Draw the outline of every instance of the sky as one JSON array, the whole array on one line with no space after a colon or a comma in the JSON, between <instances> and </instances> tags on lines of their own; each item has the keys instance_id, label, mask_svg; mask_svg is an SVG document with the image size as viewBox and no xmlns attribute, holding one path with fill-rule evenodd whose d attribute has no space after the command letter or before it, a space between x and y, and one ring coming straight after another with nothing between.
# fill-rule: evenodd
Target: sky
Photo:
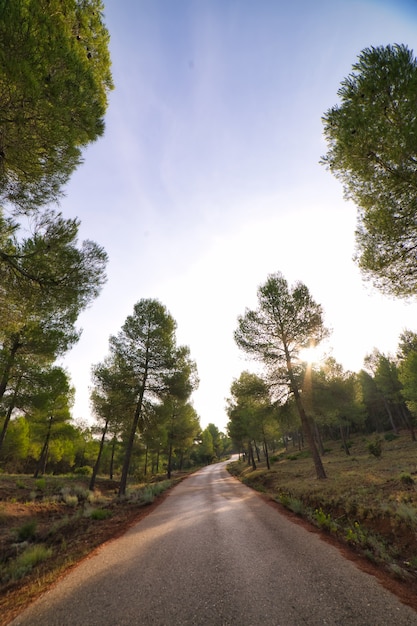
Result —
<instances>
[{"instance_id":1,"label":"sky","mask_svg":"<svg viewBox=\"0 0 417 626\"><path fill-rule=\"evenodd\" d=\"M78 326L83 329L81 339L62 361L76 390L73 417L93 424L90 407L91 367L107 356L110 336L118 333L135 303L144 298L156 298L165 305L177 323L177 344L188 346L198 369L200 384L192 399L203 429L211 422L225 432L228 419L225 408L232 381L252 365L233 342L238 316L257 305L257 289L272 273L281 272L290 285L301 280L324 311L325 324L333 331L326 350L348 370L360 371L365 356L375 349L394 355L403 329L417 330L417 303L389 299L364 282L354 262L356 207L344 199L342 186L319 162L326 151L321 116L337 102L337 90L363 48L402 42L417 51L417 3L410 0L150 0L104 0L105 23L109 31L114 89L110 94L104 136L84 151L84 162L73 175L59 207L64 216L81 219L80 240L91 239L103 246L108 254L107 281L99 298L79 317Z\"/></svg>"}]
</instances>

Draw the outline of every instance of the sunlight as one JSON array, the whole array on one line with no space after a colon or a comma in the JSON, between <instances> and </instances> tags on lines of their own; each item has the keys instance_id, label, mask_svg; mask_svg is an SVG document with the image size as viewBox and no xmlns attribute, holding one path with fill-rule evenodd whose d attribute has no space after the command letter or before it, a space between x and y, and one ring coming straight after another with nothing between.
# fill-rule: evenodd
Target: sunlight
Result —
<instances>
[{"instance_id":1,"label":"sunlight","mask_svg":"<svg viewBox=\"0 0 417 626\"><path fill-rule=\"evenodd\" d=\"M298 357L300 361L305 362L310 365L318 362L323 359L324 355L323 347L319 346L308 346L310 347L302 348L299 352Z\"/></svg>"}]
</instances>

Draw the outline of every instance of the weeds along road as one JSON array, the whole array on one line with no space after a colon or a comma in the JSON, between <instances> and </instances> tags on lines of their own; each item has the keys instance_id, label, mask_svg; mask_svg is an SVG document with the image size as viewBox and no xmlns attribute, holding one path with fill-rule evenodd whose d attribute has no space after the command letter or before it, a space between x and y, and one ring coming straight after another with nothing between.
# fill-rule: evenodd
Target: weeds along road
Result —
<instances>
[{"instance_id":1,"label":"weeds along road","mask_svg":"<svg viewBox=\"0 0 417 626\"><path fill-rule=\"evenodd\" d=\"M171 491L162 504L119 539L108 543L74 569L53 588L12 622L13 626L134 625L190 625L197 626L256 625L299 626L303 625L380 626L387 624L398 626L417 624L417 614L380 585L376 579L360 570L319 537L287 519L254 492L231 477L222 463L206 468L189 477Z\"/></svg>"}]
</instances>

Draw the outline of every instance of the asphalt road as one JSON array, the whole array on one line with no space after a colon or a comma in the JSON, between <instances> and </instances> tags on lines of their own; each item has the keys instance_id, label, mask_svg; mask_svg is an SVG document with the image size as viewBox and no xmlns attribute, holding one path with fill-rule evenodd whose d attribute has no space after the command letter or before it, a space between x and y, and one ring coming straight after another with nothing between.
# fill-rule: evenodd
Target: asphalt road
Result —
<instances>
[{"instance_id":1,"label":"asphalt road","mask_svg":"<svg viewBox=\"0 0 417 626\"><path fill-rule=\"evenodd\" d=\"M191 476L172 490L165 501L121 538L107 544L73 570L54 587L12 622L13 626L111 626L191 625L195 626L258 625L290 626L315 625L396 626L417 625L417 614L380 585L376 579L360 570L317 535L290 521L251 490L229 476L223 463L206 468Z\"/></svg>"}]
</instances>

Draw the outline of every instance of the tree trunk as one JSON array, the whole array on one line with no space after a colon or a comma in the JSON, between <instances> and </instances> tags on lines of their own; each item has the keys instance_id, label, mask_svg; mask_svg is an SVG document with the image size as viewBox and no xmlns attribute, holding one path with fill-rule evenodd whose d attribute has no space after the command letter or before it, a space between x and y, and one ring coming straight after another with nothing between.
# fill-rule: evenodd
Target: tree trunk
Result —
<instances>
[{"instance_id":1,"label":"tree trunk","mask_svg":"<svg viewBox=\"0 0 417 626\"><path fill-rule=\"evenodd\" d=\"M172 458L172 440L170 441L168 457L167 470L167 478L170 479L172 470L171 468Z\"/></svg>"},{"instance_id":2,"label":"tree trunk","mask_svg":"<svg viewBox=\"0 0 417 626\"><path fill-rule=\"evenodd\" d=\"M47 459L49 447L49 443L52 426L53 417L50 415L49 419L47 432L44 443L34 474L34 478L38 477L40 472L44 474L46 470Z\"/></svg>"},{"instance_id":3,"label":"tree trunk","mask_svg":"<svg viewBox=\"0 0 417 626\"><path fill-rule=\"evenodd\" d=\"M291 388L293 392L302 427L306 435L307 439L313 459L317 478L319 479L323 479L327 478L318 449L316 444L310 419L308 417L305 412L298 387L295 380L290 355L287 346L285 346L287 369L289 375Z\"/></svg>"},{"instance_id":4,"label":"tree trunk","mask_svg":"<svg viewBox=\"0 0 417 626\"><path fill-rule=\"evenodd\" d=\"M109 471L109 476L110 480L113 480L114 476L114 460L116 447L117 443L116 436L114 436L112 441L111 452L110 464Z\"/></svg>"},{"instance_id":5,"label":"tree trunk","mask_svg":"<svg viewBox=\"0 0 417 626\"><path fill-rule=\"evenodd\" d=\"M103 452L105 439L109 422L109 419L107 419L103 428L102 437L101 437L99 449L96 461L94 465L89 485L89 490L94 492L96 478L97 476L100 465L102 453Z\"/></svg>"},{"instance_id":6,"label":"tree trunk","mask_svg":"<svg viewBox=\"0 0 417 626\"><path fill-rule=\"evenodd\" d=\"M249 458L248 460L248 464L252 464L252 469L255 470L257 469L256 463L255 462L253 448L251 442L249 442L248 445L248 453Z\"/></svg>"},{"instance_id":7,"label":"tree trunk","mask_svg":"<svg viewBox=\"0 0 417 626\"><path fill-rule=\"evenodd\" d=\"M316 422L315 420L310 420L313 422L316 439L320 455L323 456L325 453L322 438Z\"/></svg>"},{"instance_id":8,"label":"tree trunk","mask_svg":"<svg viewBox=\"0 0 417 626\"><path fill-rule=\"evenodd\" d=\"M148 460L148 445L146 445L145 452L145 459L144 470L144 474L145 478L147 476Z\"/></svg>"},{"instance_id":9,"label":"tree trunk","mask_svg":"<svg viewBox=\"0 0 417 626\"><path fill-rule=\"evenodd\" d=\"M416 440L416 436L413 424L413 417L409 412L406 406L401 405L400 410L401 412L407 428L410 431L411 439L414 443Z\"/></svg>"},{"instance_id":10,"label":"tree trunk","mask_svg":"<svg viewBox=\"0 0 417 626\"><path fill-rule=\"evenodd\" d=\"M394 433L398 435L397 430L393 417L392 412L387 401L383 395L382 396L384 406L389 417L390 422Z\"/></svg>"},{"instance_id":11,"label":"tree trunk","mask_svg":"<svg viewBox=\"0 0 417 626\"><path fill-rule=\"evenodd\" d=\"M14 409L21 381L23 375L20 375L16 383L15 389L7 411L0 436L0 450L1 450L5 437L6 432L10 421L13 410Z\"/></svg>"},{"instance_id":12,"label":"tree trunk","mask_svg":"<svg viewBox=\"0 0 417 626\"><path fill-rule=\"evenodd\" d=\"M13 340L9 355L6 361L0 383L0 402L3 397L6 390L9 379L10 374L15 358L18 349L23 345L19 343L19 335L14 335Z\"/></svg>"},{"instance_id":13,"label":"tree trunk","mask_svg":"<svg viewBox=\"0 0 417 626\"><path fill-rule=\"evenodd\" d=\"M270 464L268 448L267 442L265 436L265 434L263 434L263 439L265 454L267 469L270 470Z\"/></svg>"},{"instance_id":14,"label":"tree trunk","mask_svg":"<svg viewBox=\"0 0 417 626\"><path fill-rule=\"evenodd\" d=\"M139 396L135 411L129 436L126 449L122 472L119 489L119 497L125 496L127 481L130 464L133 448L136 433L140 418L148 373L148 365L146 362Z\"/></svg>"},{"instance_id":15,"label":"tree trunk","mask_svg":"<svg viewBox=\"0 0 417 626\"><path fill-rule=\"evenodd\" d=\"M345 451L346 455L350 455L350 454L349 445L348 447L343 427L343 426L341 422L339 422L339 429L343 447Z\"/></svg>"}]
</instances>

